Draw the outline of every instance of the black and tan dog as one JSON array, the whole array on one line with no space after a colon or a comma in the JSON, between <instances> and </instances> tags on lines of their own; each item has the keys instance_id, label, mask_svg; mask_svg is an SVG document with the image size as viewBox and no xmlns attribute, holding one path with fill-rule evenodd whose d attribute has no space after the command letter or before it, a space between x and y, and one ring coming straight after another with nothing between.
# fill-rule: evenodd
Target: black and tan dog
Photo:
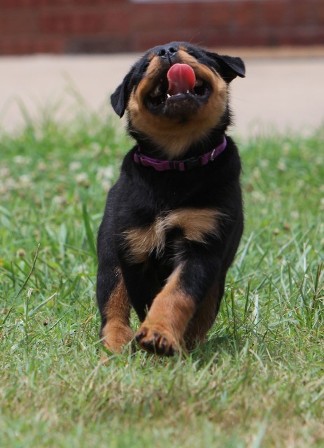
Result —
<instances>
[{"instance_id":1,"label":"black and tan dog","mask_svg":"<svg viewBox=\"0 0 324 448\"><path fill-rule=\"evenodd\" d=\"M146 350L163 355L170 355L185 348L191 349L197 342L203 341L217 314L224 291L226 273L234 258L243 230L243 210L239 177L241 168L238 152L233 140L224 134L230 122L230 111L228 101L228 85L236 76L245 77L245 66L240 58L219 55L185 43L174 42L150 50L135 64L111 97L112 106L119 117L127 112L129 134L137 141L136 146L125 156L118 181L109 192L105 211L98 235L98 259L97 298L102 320L101 337L106 348L113 352L120 352L125 344L134 338L129 321L131 306L135 310L142 324L134 336L139 345Z\"/></svg>"}]
</instances>

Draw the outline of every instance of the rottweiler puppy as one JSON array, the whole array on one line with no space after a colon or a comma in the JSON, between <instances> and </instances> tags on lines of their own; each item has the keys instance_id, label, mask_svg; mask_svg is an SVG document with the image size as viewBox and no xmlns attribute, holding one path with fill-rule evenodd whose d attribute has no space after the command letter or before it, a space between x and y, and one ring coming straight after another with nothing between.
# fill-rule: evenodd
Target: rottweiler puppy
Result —
<instances>
[{"instance_id":1,"label":"rottweiler puppy","mask_svg":"<svg viewBox=\"0 0 324 448\"><path fill-rule=\"evenodd\" d=\"M124 158L119 179L109 192L103 218L98 235L98 254L97 299L102 321L100 334L104 347L113 352L120 352L125 344L134 339L145 350L162 355L171 355L182 350L190 349L204 340L217 315L224 291L225 279L238 247L243 229L243 213L240 180L241 163L236 145L226 132L231 120L229 101L229 84L236 76L245 77L245 67L241 58L218 55L187 43L174 42L152 48L134 65L111 97L112 107L121 118L127 112L128 132L137 142ZM140 327L134 335L129 323L131 307L135 310L141 322Z\"/></svg>"}]
</instances>

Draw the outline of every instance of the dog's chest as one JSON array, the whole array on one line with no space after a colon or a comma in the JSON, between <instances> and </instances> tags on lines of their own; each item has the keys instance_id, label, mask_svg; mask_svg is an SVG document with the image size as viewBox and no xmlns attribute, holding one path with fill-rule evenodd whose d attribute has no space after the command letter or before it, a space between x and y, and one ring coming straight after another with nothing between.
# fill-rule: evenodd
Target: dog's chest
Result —
<instances>
[{"instance_id":1,"label":"dog's chest","mask_svg":"<svg viewBox=\"0 0 324 448\"><path fill-rule=\"evenodd\" d=\"M207 208L198 209L194 208L183 208L174 210L159 216L149 226L132 228L124 232L124 240L128 259L134 263L141 263L146 261L151 254L155 253L158 258L165 253L166 247L169 242L168 236L174 231L178 231L176 241L183 240L205 243L207 235L218 235L219 231L219 219L222 213L215 209Z\"/></svg>"}]
</instances>

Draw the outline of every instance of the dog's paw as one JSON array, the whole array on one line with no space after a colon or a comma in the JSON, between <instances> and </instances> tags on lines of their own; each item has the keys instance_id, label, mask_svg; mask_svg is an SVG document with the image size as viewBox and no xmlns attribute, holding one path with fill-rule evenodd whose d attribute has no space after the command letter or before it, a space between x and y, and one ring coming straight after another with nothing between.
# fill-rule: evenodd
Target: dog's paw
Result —
<instances>
[{"instance_id":1,"label":"dog's paw","mask_svg":"<svg viewBox=\"0 0 324 448\"><path fill-rule=\"evenodd\" d=\"M155 325L151 324L146 324L145 321L136 334L135 337L136 340L141 347L147 351L160 355L171 356L177 352L181 351L181 345L169 331L162 329Z\"/></svg>"},{"instance_id":2,"label":"dog's paw","mask_svg":"<svg viewBox=\"0 0 324 448\"><path fill-rule=\"evenodd\" d=\"M124 347L131 342L134 336L133 332L128 326L111 323L109 322L103 330L103 336L102 340L104 347L108 350L113 353L121 353Z\"/></svg>"}]
</instances>

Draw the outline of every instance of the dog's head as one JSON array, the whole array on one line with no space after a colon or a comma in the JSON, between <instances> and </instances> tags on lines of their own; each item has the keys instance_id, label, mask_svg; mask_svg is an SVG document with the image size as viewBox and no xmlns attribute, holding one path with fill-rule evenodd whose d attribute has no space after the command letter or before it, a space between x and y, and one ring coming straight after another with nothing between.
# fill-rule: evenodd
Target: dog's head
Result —
<instances>
[{"instance_id":1,"label":"dog's head","mask_svg":"<svg viewBox=\"0 0 324 448\"><path fill-rule=\"evenodd\" d=\"M185 43L173 42L168 44L152 48L136 63L125 77L122 83L111 96L111 103L116 113L121 117L127 110L130 133L138 140L138 136L153 143L171 158L181 155L195 142L203 140L215 129L224 132L229 122L228 91L228 85L236 76L245 77L244 62L238 57L222 56Z\"/></svg>"}]
</instances>

